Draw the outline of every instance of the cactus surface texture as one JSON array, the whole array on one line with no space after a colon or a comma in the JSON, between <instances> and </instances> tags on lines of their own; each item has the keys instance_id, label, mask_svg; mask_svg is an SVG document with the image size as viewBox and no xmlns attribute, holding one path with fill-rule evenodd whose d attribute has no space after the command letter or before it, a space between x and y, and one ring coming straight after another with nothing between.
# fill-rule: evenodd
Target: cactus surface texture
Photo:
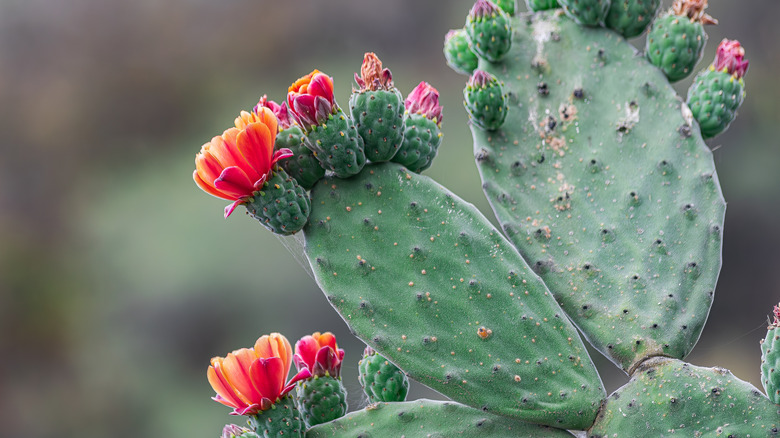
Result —
<instances>
[{"instance_id":1,"label":"cactus surface texture","mask_svg":"<svg viewBox=\"0 0 780 438\"><path fill-rule=\"evenodd\" d=\"M359 176L345 181L327 177L312 188L313 212L305 232L305 250L319 286L356 335L418 381L460 402L487 412L563 428L585 428L591 424L604 394L601 381L578 335L549 292L508 241L473 207L425 176L414 174L396 163L367 166Z\"/></svg>"},{"instance_id":2,"label":"cactus surface texture","mask_svg":"<svg viewBox=\"0 0 780 438\"><path fill-rule=\"evenodd\" d=\"M288 394L282 397L272 405L270 409L262 411L255 415L249 417L249 424L257 434L265 438L288 437L292 437L301 436L307 428L292 396Z\"/></svg>"},{"instance_id":3,"label":"cactus surface texture","mask_svg":"<svg viewBox=\"0 0 780 438\"><path fill-rule=\"evenodd\" d=\"M486 132L473 125L475 155L486 195L508 237L543 279L565 311L595 347L627 372L650 356L685 357L697 342L709 312L721 263L721 239L725 205L716 176L712 155L685 112L685 106L663 76L620 37L609 30L582 28L564 16L543 12L515 19L516 38L535 43L519 44L499 67L483 61L481 65L502 80L510 97L509 110L503 129ZM540 94L537 80L545 84L545 94Z\"/></svg>"},{"instance_id":4,"label":"cactus surface texture","mask_svg":"<svg viewBox=\"0 0 780 438\"><path fill-rule=\"evenodd\" d=\"M469 75L478 67L478 59L475 53L469 47L469 40L467 35L465 29L453 29L445 36L444 50L444 54L448 65L454 70L459 73Z\"/></svg>"},{"instance_id":5,"label":"cactus surface texture","mask_svg":"<svg viewBox=\"0 0 780 438\"><path fill-rule=\"evenodd\" d=\"M661 3L661 0L612 0L610 8L605 21L606 26L627 38L632 38L641 35L654 19Z\"/></svg>"},{"instance_id":6,"label":"cactus surface texture","mask_svg":"<svg viewBox=\"0 0 780 438\"><path fill-rule=\"evenodd\" d=\"M382 402L396 402L405 401L408 393L409 385L408 377L395 365L369 347L367 347L363 357L358 364L358 378L361 385L368 398L371 403Z\"/></svg>"},{"instance_id":7,"label":"cactus surface texture","mask_svg":"<svg viewBox=\"0 0 780 438\"><path fill-rule=\"evenodd\" d=\"M311 426L324 423L343 416L347 411L346 391L344 388L340 378L335 378L328 376L316 376L309 379L299 382L296 387L298 408L307 426Z\"/></svg>"},{"instance_id":8,"label":"cactus surface texture","mask_svg":"<svg viewBox=\"0 0 780 438\"><path fill-rule=\"evenodd\" d=\"M512 42L512 30L510 24L510 17L504 11L488 0L478 0L467 17L465 28L470 41L470 48L478 55L492 62L498 62L509 52Z\"/></svg>"},{"instance_id":9,"label":"cactus surface texture","mask_svg":"<svg viewBox=\"0 0 780 438\"><path fill-rule=\"evenodd\" d=\"M679 436L692 437L780 437L780 406L773 404L753 386L735 377L730 371L720 368L706 368L694 366L677 360L665 358L652 358L640 366L631 381L611 395L606 402L588 436L592 438L622 438Z\"/></svg>"},{"instance_id":10,"label":"cactus surface texture","mask_svg":"<svg viewBox=\"0 0 780 438\"><path fill-rule=\"evenodd\" d=\"M324 168L333 171L339 178L347 178L360 172L366 162L363 139L358 134L353 121L344 114L343 110L338 109L336 114L329 116L327 123L313 127L311 131L306 133L306 146L313 151Z\"/></svg>"},{"instance_id":11,"label":"cactus surface texture","mask_svg":"<svg viewBox=\"0 0 780 438\"><path fill-rule=\"evenodd\" d=\"M690 75L701 57L707 38L702 22L690 19L684 15L679 15L672 9L657 18L653 23L647 37L645 53L651 63L663 71L671 82L676 82Z\"/></svg>"},{"instance_id":12,"label":"cactus surface texture","mask_svg":"<svg viewBox=\"0 0 780 438\"><path fill-rule=\"evenodd\" d=\"M307 148L304 143L305 136L299 126L293 126L285 130L280 131L276 136L275 149L288 148L293 152L293 157L280 161L279 166L285 170L288 174L297 180L298 184L306 190L308 190L320 179L325 176L325 170L314 155L312 151Z\"/></svg>"},{"instance_id":13,"label":"cactus surface texture","mask_svg":"<svg viewBox=\"0 0 780 438\"><path fill-rule=\"evenodd\" d=\"M457 403L436 401L422 399L408 402L373 404L362 410L350 413L338 420L309 429L306 434L307 438L333 437L346 438L370 438L393 437L418 438L448 438L452 437L475 438L502 438L531 437L538 438L572 438L571 434L564 430L526 423L487 413Z\"/></svg>"},{"instance_id":14,"label":"cactus surface texture","mask_svg":"<svg viewBox=\"0 0 780 438\"><path fill-rule=\"evenodd\" d=\"M404 140L401 148L394 157L392 161L403 165L413 172L419 173L429 168L432 164L442 140L441 130L437 123L420 114L406 114Z\"/></svg>"},{"instance_id":15,"label":"cactus surface texture","mask_svg":"<svg viewBox=\"0 0 780 438\"><path fill-rule=\"evenodd\" d=\"M585 26L600 26L604 21L610 8L610 0L558 0L563 7L566 14L579 24Z\"/></svg>"},{"instance_id":16,"label":"cactus surface texture","mask_svg":"<svg viewBox=\"0 0 780 438\"><path fill-rule=\"evenodd\" d=\"M526 0L526 4L530 12L531 11L538 11L551 9L555 9L560 7L558 0Z\"/></svg>"},{"instance_id":17,"label":"cactus surface texture","mask_svg":"<svg viewBox=\"0 0 780 438\"><path fill-rule=\"evenodd\" d=\"M301 230L307 222L310 209L310 200L305 191L294 178L290 177L283 169L277 169L273 174L264 184L262 190L254 193L254 197L245 206L251 215L272 232L283 235L289 235Z\"/></svg>"}]
</instances>

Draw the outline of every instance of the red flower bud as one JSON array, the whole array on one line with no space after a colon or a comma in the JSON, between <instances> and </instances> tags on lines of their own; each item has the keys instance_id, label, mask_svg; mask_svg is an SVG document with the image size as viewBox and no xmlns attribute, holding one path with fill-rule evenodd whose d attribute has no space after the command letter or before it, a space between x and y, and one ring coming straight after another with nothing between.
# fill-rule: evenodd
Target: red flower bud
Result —
<instances>
[{"instance_id":1,"label":"red flower bud","mask_svg":"<svg viewBox=\"0 0 780 438\"><path fill-rule=\"evenodd\" d=\"M299 124L309 131L314 126L324 124L331 115L337 113L338 107L335 101L332 78L314 69L313 72L299 79L289 87L287 101L289 109Z\"/></svg>"},{"instance_id":2,"label":"red flower bud","mask_svg":"<svg viewBox=\"0 0 780 438\"><path fill-rule=\"evenodd\" d=\"M296 123L290 113L286 102L284 102L280 105L274 101L268 100L265 94L259 101L252 111L257 114L261 108L265 107L271 109L279 122L279 131L286 130Z\"/></svg>"},{"instance_id":3,"label":"red flower bud","mask_svg":"<svg viewBox=\"0 0 780 438\"><path fill-rule=\"evenodd\" d=\"M743 77L748 69L749 65L749 61L744 59L745 51L737 40L732 40L724 39L718 47L713 67L718 71L725 71L739 79Z\"/></svg>"},{"instance_id":4,"label":"red flower bud","mask_svg":"<svg viewBox=\"0 0 780 438\"><path fill-rule=\"evenodd\" d=\"M437 90L427 82L423 81L409 94L405 101L405 110L411 114L421 114L430 119L435 120L440 126L442 121L442 107L439 103L439 94Z\"/></svg>"},{"instance_id":5,"label":"red flower bud","mask_svg":"<svg viewBox=\"0 0 780 438\"><path fill-rule=\"evenodd\" d=\"M295 350L294 361L296 368L300 371L306 369L310 371L313 376L323 376L327 374L338 379L344 355L344 350L338 348L336 342L335 336L330 332L322 333L316 332L312 335L301 338L295 345Z\"/></svg>"}]
</instances>

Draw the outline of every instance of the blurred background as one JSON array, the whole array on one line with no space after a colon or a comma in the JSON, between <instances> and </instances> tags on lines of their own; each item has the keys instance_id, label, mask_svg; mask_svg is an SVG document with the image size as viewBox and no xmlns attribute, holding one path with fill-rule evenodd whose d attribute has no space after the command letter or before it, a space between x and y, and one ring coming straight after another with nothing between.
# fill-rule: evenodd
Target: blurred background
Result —
<instances>
[{"instance_id":1,"label":"blurred background","mask_svg":"<svg viewBox=\"0 0 780 438\"><path fill-rule=\"evenodd\" d=\"M91 0L0 0L0 129L3 137L0 164L0 427L4 436L47 437L215 437L226 422L241 421L210 399L213 393L204 376L210 357L253 344L257 336L278 330L294 341L314 331L333 331L347 352L344 376L352 410L365 406L356 377L362 344L350 334L298 260L284 247L300 245L293 239L285 244L241 213L223 220L224 201L204 195L191 180L195 154L203 143L229 126L241 109L250 109L262 94L281 102L291 81L317 68L335 77L337 99L346 104L352 77L366 51L375 51L393 71L397 86L405 95L422 79L439 88L444 106L444 145L428 174L493 217L480 189L461 93L466 79L447 68L441 49L446 30L462 26L471 0L302 1L234 0L138 0L130 2ZM780 170L780 114L779 2L767 0L713 1L709 11L722 23L708 29L710 38L701 67L711 62L718 42L724 37L739 38L748 51L747 100L731 129L711 143L728 207L725 232L724 266L709 322L689 361L697 365L725 367L759 387L760 343L772 305L780 301ZM609 392L628 379L597 353L592 353ZM439 397L414 382L411 397ZM691 79L676 85L684 96Z\"/></svg>"}]
</instances>

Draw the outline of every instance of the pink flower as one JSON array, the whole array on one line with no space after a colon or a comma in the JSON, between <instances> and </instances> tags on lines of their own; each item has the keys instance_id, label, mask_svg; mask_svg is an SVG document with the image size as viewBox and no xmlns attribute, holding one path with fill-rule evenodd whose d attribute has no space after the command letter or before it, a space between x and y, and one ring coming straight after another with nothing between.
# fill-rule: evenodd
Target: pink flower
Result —
<instances>
[{"instance_id":1,"label":"pink flower","mask_svg":"<svg viewBox=\"0 0 780 438\"><path fill-rule=\"evenodd\" d=\"M406 111L412 114L421 114L430 119L435 121L441 126L443 116L442 113L442 107L439 103L439 94L437 90L427 82L423 81L410 93L406 99L405 104Z\"/></svg>"},{"instance_id":2,"label":"pink flower","mask_svg":"<svg viewBox=\"0 0 780 438\"><path fill-rule=\"evenodd\" d=\"M744 59L745 51L737 40L732 40L724 39L718 47L714 63L714 68L718 71L725 71L739 79L745 76L749 66L749 61Z\"/></svg>"},{"instance_id":3,"label":"pink flower","mask_svg":"<svg viewBox=\"0 0 780 438\"><path fill-rule=\"evenodd\" d=\"M287 101L289 109L299 124L308 131L314 126L325 123L331 115L338 111L338 106L335 101L332 78L314 69L313 72L299 79L289 87Z\"/></svg>"},{"instance_id":4,"label":"pink flower","mask_svg":"<svg viewBox=\"0 0 780 438\"><path fill-rule=\"evenodd\" d=\"M243 348L228 354L226 358L218 357L213 358L207 372L208 381L217 394L213 399L221 404L234 408L232 415L254 415L269 408L280 398L292 390L297 382L312 376L308 369L302 370L290 380L285 382L291 363L291 346L285 337L276 332L259 338L253 348Z\"/></svg>"},{"instance_id":5,"label":"pink flower","mask_svg":"<svg viewBox=\"0 0 780 438\"><path fill-rule=\"evenodd\" d=\"M344 355L344 350L338 348L335 336L329 332L324 333L316 332L309 336L305 336L295 343L295 350L294 361L296 368L300 371L307 369L311 371L312 375L321 377L327 374L334 378L338 378Z\"/></svg>"}]
</instances>

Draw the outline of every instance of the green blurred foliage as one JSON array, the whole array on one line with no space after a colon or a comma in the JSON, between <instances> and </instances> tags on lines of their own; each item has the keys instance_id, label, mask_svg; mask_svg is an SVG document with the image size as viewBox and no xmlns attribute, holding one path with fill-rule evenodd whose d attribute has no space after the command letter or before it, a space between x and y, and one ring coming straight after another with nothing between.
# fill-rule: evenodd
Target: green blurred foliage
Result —
<instances>
[{"instance_id":1,"label":"green blurred foliage","mask_svg":"<svg viewBox=\"0 0 780 438\"><path fill-rule=\"evenodd\" d=\"M439 88L444 106L444 142L434 166L427 173L492 217L479 185L461 93L466 78L447 69L440 49L447 29L462 25L471 1L272 1L141 0L123 3L94 0L1 0L0 13L0 128L4 137L0 170L0 375L0 423L6 436L63 437L216 436L225 422L242 422L213 401L204 375L210 357L250 344L261 334L277 331L294 340L313 331L333 331L347 352L344 377L353 410L365 404L355 375L362 348L320 293L300 255L300 240L276 238L238 211L228 220L221 219L224 202L200 193L191 180L194 156L201 144L228 127L241 109L250 109L263 93L280 102L290 82L317 67L335 77L337 99L346 106L352 77L367 50L376 52L393 71L397 86L406 94L422 79ZM708 326L689 361L699 365L720 365L759 386L759 343L771 305L780 299L780 237L775 220L780 210L780 183L778 139L780 90L774 73L780 70L780 31L773 21L780 11L780 3L764 0L714 3L709 10L722 24L709 30L710 40L701 68L713 58L717 42L725 36L741 39L751 61L745 106L730 131L711 142L728 206L725 235L724 268ZM593 353L609 391L627 380L615 367ZM413 382L410 397L437 397ZM690 79L676 86L684 96Z\"/></svg>"}]
</instances>

